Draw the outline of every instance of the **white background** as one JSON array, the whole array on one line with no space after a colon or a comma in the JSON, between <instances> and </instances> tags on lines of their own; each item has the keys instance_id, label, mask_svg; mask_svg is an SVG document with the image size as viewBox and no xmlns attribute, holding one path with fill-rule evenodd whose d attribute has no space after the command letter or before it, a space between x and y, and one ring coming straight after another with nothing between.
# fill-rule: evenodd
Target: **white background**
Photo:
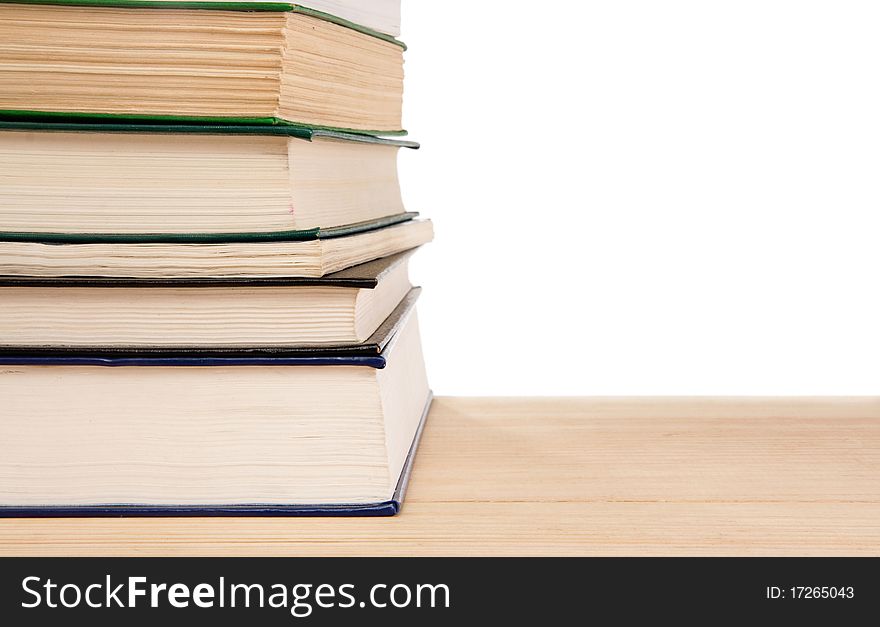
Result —
<instances>
[{"instance_id":1,"label":"white background","mask_svg":"<svg viewBox=\"0 0 880 627\"><path fill-rule=\"evenodd\" d=\"M559 1L483 0L461 3L404 0L403 39L408 43L405 123L423 148L400 159L406 205L434 219L437 239L417 256L412 277L426 288L419 307L430 376L437 393L459 395L878 394L880 385L880 3L843 1Z\"/></svg>"}]
</instances>

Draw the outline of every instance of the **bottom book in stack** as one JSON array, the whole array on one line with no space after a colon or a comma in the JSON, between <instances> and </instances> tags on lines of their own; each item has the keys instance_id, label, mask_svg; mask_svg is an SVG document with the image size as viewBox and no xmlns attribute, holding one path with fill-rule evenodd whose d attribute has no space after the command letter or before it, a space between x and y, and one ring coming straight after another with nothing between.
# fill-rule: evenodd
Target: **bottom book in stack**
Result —
<instances>
[{"instance_id":1,"label":"bottom book in stack","mask_svg":"<svg viewBox=\"0 0 880 627\"><path fill-rule=\"evenodd\" d=\"M392 515L398 512L431 398L421 349L414 290L373 334L368 345L377 351L328 349L245 351L227 350L126 352L22 350L0 353L0 516L199 516Z\"/></svg>"}]
</instances>

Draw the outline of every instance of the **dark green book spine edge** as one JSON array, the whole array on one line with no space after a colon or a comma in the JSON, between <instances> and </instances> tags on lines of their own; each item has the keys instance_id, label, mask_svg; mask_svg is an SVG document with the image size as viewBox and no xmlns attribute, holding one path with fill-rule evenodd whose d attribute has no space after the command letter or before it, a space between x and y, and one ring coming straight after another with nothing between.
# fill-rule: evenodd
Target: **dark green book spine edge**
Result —
<instances>
[{"instance_id":1,"label":"dark green book spine edge","mask_svg":"<svg viewBox=\"0 0 880 627\"><path fill-rule=\"evenodd\" d=\"M391 146L402 148L417 149L421 146L416 142L410 141L304 127L292 125L245 125L187 124L125 123L120 121L97 123L62 121L40 121L36 119L0 120L0 131L9 130L18 131L116 133L146 133L167 134L171 133L213 135L285 136L310 141L319 138L331 139L356 143L364 143Z\"/></svg>"},{"instance_id":2,"label":"dark green book spine edge","mask_svg":"<svg viewBox=\"0 0 880 627\"><path fill-rule=\"evenodd\" d=\"M331 239L340 237L344 237L399 224L411 221L420 215L416 212L409 212L371 221L350 225L320 229L317 235L317 239Z\"/></svg>"},{"instance_id":3,"label":"dark green book spine edge","mask_svg":"<svg viewBox=\"0 0 880 627\"><path fill-rule=\"evenodd\" d=\"M49 244L215 244L269 242L298 242L349 236L411 221L419 215L415 211L366 222L327 229L318 229L264 232L234 233L147 233L125 234L81 233L0 232L0 242L17 242Z\"/></svg>"},{"instance_id":4,"label":"dark green book spine edge","mask_svg":"<svg viewBox=\"0 0 880 627\"><path fill-rule=\"evenodd\" d=\"M278 2L226 2L180 1L161 2L153 0L0 0L0 4L19 4L117 8L138 9L170 9L211 10L249 12L296 12L339 25L388 42L399 46L406 50L406 44L392 36L336 16L295 4Z\"/></svg>"},{"instance_id":5,"label":"dark green book spine edge","mask_svg":"<svg viewBox=\"0 0 880 627\"><path fill-rule=\"evenodd\" d=\"M25 110L0 110L0 121L9 122L24 121L52 123L65 122L84 124L118 124L128 122L141 124L155 122L184 126L213 124L228 127L256 127L286 129L307 129L314 132L335 133L344 135L373 137L382 135L389 136L404 136L408 134L406 130L369 130L351 129L304 124L272 117L260 118L238 117L186 116L150 114L91 113Z\"/></svg>"}]
</instances>

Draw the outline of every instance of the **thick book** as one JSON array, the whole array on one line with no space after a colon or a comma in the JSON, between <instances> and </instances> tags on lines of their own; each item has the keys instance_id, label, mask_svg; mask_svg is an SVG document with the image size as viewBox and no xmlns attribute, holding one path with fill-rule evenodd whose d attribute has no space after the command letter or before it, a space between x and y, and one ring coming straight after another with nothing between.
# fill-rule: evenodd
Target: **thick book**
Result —
<instances>
[{"instance_id":1,"label":"thick book","mask_svg":"<svg viewBox=\"0 0 880 627\"><path fill-rule=\"evenodd\" d=\"M192 243L170 242L138 243L109 241L100 243L69 243L22 241L0 241L0 278L51 278L74 277L153 279L240 279L322 277L360 264L415 248L432 240L433 230L430 220L409 220L398 224L369 224L357 229L337 229L319 233L316 238L308 241L249 241L214 243L196 242Z\"/></svg>"},{"instance_id":2,"label":"thick book","mask_svg":"<svg viewBox=\"0 0 880 627\"><path fill-rule=\"evenodd\" d=\"M299 5L283 3L110 0L19 0L0 3L0 115L7 117L155 120L178 122L242 122L266 124L293 123L376 134L402 134L403 44L390 36L337 16ZM385 2L319 2L323 8L369 14L364 8L387 3Z\"/></svg>"},{"instance_id":3,"label":"thick book","mask_svg":"<svg viewBox=\"0 0 880 627\"><path fill-rule=\"evenodd\" d=\"M90 242L115 241L140 242L168 242L278 240L308 240L330 230L379 221L400 221L408 215L402 202L397 169L397 155L400 147L416 148L419 144L291 126L142 125L118 124L47 123L0 121L0 241Z\"/></svg>"},{"instance_id":4,"label":"thick book","mask_svg":"<svg viewBox=\"0 0 880 627\"><path fill-rule=\"evenodd\" d=\"M359 354L380 354L401 320L413 306L421 290L412 287L408 274L408 252L375 261L317 280L300 279L190 282L170 281L70 280L0 280L0 353L60 355L64 354L121 355L149 352L157 355L236 354L246 350L249 354L267 356Z\"/></svg>"},{"instance_id":5,"label":"thick book","mask_svg":"<svg viewBox=\"0 0 880 627\"><path fill-rule=\"evenodd\" d=\"M424 369L416 313L411 312L380 356L294 357L267 359L244 354L226 357L150 357L139 361L124 357L93 357L0 355L0 395L3 399L4 420L0 421L0 516L219 516L388 515L398 513L431 395Z\"/></svg>"}]
</instances>

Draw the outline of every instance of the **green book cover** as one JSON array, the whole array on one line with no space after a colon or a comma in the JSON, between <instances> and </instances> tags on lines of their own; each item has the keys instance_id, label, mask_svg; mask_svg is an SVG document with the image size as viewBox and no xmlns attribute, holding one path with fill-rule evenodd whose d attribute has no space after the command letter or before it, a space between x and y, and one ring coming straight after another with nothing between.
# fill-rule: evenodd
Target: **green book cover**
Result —
<instances>
[{"instance_id":1,"label":"green book cover","mask_svg":"<svg viewBox=\"0 0 880 627\"><path fill-rule=\"evenodd\" d=\"M187 127L204 128L208 127L229 129L234 128L277 128L277 134L297 136L305 130L350 137L357 136L377 137L382 136L399 137L409 135L406 130L391 131L347 129L343 128L301 124L273 117L263 118L190 116L144 114L90 113L19 110L0 110L0 123L28 122L35 123L66 123L96 126L126 126L133 131L136 127L153 123L157 126L163 123L168 130L177 125L184 131ZM250 134L258 134L255 130Z\"/></svg>"},{"instance_id":2,"label":"green book cover","mask_svg":"<svg viewBox=\"0 0 880 627\"><path fill-rule=\"evenodd\" d=\"M421 145L414 141L381 137L353 132L287 123L277 125L245 122L233 123L178 123L170 120L162 121L152 117L141 123L128 122L120 117L112 115L99 119L84 115L70 114L46 114L42 112L30 112L25 115L0 117L0 131L6 130L135 133L168 133L218 135L286 136L310 141L321 138L352 142L394 146L417 150Z\"/></svg>"},{"instance_id":3,"label":"green book cover","mask_svg":"<svg viewBox=\"0 0 880 627\"><path fill-rule=\"evenodd\" d=\"M0 232L0 242L23 242L49 244L214 244L295 241L307 241L349 236L411 221L420 215L414 211L346 226L303 230L239 233L138 233L130 234L84 233Z\"/></svg>"}]
</instances>

